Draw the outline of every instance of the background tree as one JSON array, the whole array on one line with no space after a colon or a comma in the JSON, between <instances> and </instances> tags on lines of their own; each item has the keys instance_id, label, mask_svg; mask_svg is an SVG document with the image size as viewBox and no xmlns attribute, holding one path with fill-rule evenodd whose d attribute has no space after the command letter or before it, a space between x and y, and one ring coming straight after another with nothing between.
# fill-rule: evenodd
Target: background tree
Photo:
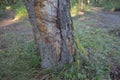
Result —
<instances>
[{"instance_id":1,"label":"background tree","mask_svg":"<svg viewBox=\"0 0 120 80\"><path fill-rule=\"evenodd\" d=\"M63 67L63 65L67 63L71 63L73 60L72 54L75 54L76 52L76 48L74 40L73 31L72 22L70 14L70 0L34 0L36 1L30 0L25 0L25 2L28 12L31 24L33 25L33 29L35 37L35 39L41 58L41 67L50 69L51 68L58 69L62 67Z\"/></svg>"}]
</instances>

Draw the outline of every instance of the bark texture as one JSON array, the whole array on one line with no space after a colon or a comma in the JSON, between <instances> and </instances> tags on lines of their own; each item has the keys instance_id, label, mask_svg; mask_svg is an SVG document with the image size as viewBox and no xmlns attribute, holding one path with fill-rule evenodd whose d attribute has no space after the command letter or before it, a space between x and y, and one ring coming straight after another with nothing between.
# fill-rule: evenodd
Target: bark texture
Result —
<instances>
[{"instance_id":1,"label":"bark texture","mask_svg":"<svg viewBox=\"0 0 120 80\"><path fill-rule=\"evenodd\" d=\"M70 13L70 0L25 0L25 3L29 14L30 22L32 23L33 27L34 34L35 36L35 40L37 44L41 58L41 67L51 69L57 69L55 70L62 68L64 64L69 63L73 61L73 56L71 55L76 53L76 48L74 40L73 31L72 23Z\"/></svg>"}]
</instances>

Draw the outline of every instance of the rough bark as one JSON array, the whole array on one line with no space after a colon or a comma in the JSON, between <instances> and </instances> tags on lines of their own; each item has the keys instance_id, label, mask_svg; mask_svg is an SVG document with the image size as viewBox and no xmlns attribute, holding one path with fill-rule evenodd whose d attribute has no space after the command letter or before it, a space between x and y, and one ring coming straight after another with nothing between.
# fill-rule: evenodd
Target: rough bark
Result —
<instances>
[{"instance_id":1,"label":"rough bark","mask_svg":"<svg viewBox=\"0 0 120 80\"><path fill-rule=\"evenodd\" d=\"M72 23L70 13L70 0L25 0L25 3L29 14L30 22L32 23L33 27L34 34L35 36L35 40L38 46L39 51L41 58L41 67L50 69L54 69L56 70L62 68L64 64L69 63L71 63L73 60L73 56L71 55L76 53L76 48L74 40L73 31Z\"/></svg>"}]
</instances>

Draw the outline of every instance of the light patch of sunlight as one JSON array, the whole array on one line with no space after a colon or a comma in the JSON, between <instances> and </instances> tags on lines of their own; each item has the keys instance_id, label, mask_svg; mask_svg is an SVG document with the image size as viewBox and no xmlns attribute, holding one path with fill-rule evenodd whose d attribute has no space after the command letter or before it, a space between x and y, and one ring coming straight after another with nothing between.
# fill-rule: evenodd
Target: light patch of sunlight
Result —
<instances>
[{"instance_id":1,"label":"light patch of sunlight","mask_svg":"<svg viewBox=\"0 0 120 80\"><path fill-rule=\"evenodd\" d=\"M16 13L15 20L18 20L24 18L28 16L27 10L26 10L25 6L21 6L21 7L16 9Z\"/></svg>"},{"instance_id":2,"label":"light patch of sunlight","mask_svg":"<svg viewBox=\"0 0 120 80\"><path fill-rule=\"evenodd\" d=\"M80 16L84 15L84 12L87 11L88 12L92 10L92 6L86 5L87 4L82 4L82 6L81 6L77 4L76 6L75 4L75 6L71 8L71 16L73 17L79 15Z\"/></svg>"},{"instance_id":3,"label":"light patch of sunlight","mask_svg":"<svg viewBox=\"0 0 120 80\"><path fill-rule=\"evenodd\" d=\"M93 7L89 5L86 5L85 7L85 11L91 12L89 11L91 11Z\"/></svg>"},{"instance_id":4,"label":"light patch of sunlight","mask_svg":"<svg viewBox=\"0 0 120 80\"><path fill-rule=\"evenodd\" d=\"M6 6L5 9L8 10L12 10L12 7L10 6Z\"/></svg>"},{"instance_id":5,"label":"light patch of sunlight","mask_svg":"<svg viewBox=\"0 0 120 80\"><path fill-rule=\"evenodd\" d=\"M9 25L11 25L15 23L19 22L19 19L17 19L13 18L15 19L10 19L1 21L0 24L1 26L5 27Z\"/></svg>"},{"instance_id":6,"label":"light patch of sunlight","mask_svg":"<svg viewBox=\"0 0 120 80\"><path fill-rule=\"evenodd\" d=\"M71 16L73 17L79 15L80 16L84 15L84 12L77 8L79 7L75 6L71 9Z\"/></svg>"},{"instance_id":7,"label":"light patch of sunlight","mask_svg":"<svg viewBox=\"0 0 120 80\"><path fill-rule=\"evenodd\" d=\"M73 6L75 7L71 8L71 16L73 17L77 15L78 10L77 6Z\"/></svg>"}]
</instances>

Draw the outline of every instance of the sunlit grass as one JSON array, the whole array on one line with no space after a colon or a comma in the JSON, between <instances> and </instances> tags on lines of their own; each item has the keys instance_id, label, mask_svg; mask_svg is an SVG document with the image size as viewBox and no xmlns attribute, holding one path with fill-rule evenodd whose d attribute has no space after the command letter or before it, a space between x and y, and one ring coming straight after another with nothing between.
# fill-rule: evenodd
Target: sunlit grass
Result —
<instances>
[{"instance_id":1,"label":"sunlit grass","mask_svg":"<svg viewBox=\"0 0 120 80\"><path fill-rule=\"evenodd\" d=\"M78 11L77 6L73 6L75 7L71 8L71 16L73 17L77 15Z\"/></svg>"},{"instance_id":2,"label":"sunlit grass","mask_svg":"<svg viewBox=\"0 0 120 80\"><path fill-rule=\"evenodd\" d=\"M10 6L6 6L5 9L8 10L12 10L12 7Z\"/></svg>"},{"instance_id":3,"label":"sunlit grass","mask_svg":"<svg viewBox=\"0 0 120 80\"><path fill-rule=\"evenodd\" d=\"M27 10L26 10L25 6L21 6L18 8L16 8L16 12L15 19L19 19L24 18L28 16Z\"/></svg>"},{"instance_id":4,"label":"sunlit grass","mask_svg":"<svg viewBox=\"0 0 120 80\"><path fill-rule=\"evenodd\" d=\"M87 12L91 11L92 7L92 6L87 5L83 4L84 8L81 6L79 6L79 4L74 5L76 6L71 7L71 16L73 17L79 15L84 15L83 11L84 12L87 11Z\"/></svg>"}]
</instances>

